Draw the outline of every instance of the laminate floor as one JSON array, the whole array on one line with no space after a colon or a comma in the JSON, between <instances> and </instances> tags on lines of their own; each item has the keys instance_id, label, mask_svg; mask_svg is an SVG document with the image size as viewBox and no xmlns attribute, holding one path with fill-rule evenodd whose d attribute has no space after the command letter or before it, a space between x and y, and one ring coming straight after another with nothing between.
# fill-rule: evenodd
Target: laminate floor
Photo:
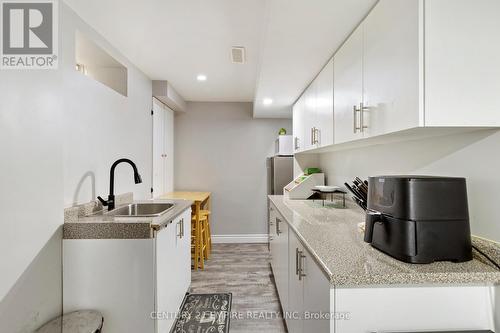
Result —
<instances>
[{"instance_id":1,"label":"laminate floor","mask_svg":"<svg viewBox=\"0 0 500 333\"><path fill-rule=\"evenodd\" d=\"M204 270L192 271L191 293L206 293L229 292L233 293L232 312L230 327L230 333L256 332L267 333L278 333L287 332L282 318L281 309L270 265L270 257L267 244L213 244L211 259L206 261Z\"/></svg>"}]
</instances>

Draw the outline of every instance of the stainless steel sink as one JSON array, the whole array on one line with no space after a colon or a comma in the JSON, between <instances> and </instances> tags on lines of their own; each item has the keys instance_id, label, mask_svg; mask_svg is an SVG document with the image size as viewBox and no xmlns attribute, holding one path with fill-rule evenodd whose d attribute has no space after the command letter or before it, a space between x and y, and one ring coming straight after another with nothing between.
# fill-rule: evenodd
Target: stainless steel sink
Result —
<instances>
[{"instance_id":1,"label":"stainless steel sink","mask_svg":"<svg viewBox=\"0 0 500 333\"><path fill-rule=\"evenodd\" d=\"M175 204L169 203L134 203L126 206L122 206L106 213L104 215L131 217L153 217L161 215L173 208Z\"/></svg>"}]
</instances>

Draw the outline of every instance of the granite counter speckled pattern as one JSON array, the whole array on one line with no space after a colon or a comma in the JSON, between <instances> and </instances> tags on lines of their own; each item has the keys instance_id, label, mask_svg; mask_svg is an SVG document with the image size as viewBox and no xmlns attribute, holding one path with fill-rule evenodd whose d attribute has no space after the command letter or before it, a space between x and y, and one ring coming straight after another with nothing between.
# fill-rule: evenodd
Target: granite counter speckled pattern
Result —
<instances>
[{"instance_id":1,"label":"granite counter speckled pattern","mask_svg":"<svg viewBox=\"0 0 500 333\"><path fill-rule=\"evenodd\" d=\"M174 203L174 207L162 215L155 217L119 217L103 215L102 212L94 213L94 209L88 209L87 204L83 207L76 207L76 211L80 211L80 215L74 212L75 208L70 208L65 210L65 215L66 221L63 227L63 239L142 239L153 238L155 234L155 230L160 230L167 226L170 222L190 207L194 203L186 200L142 200L144 201L133 201L137 203L144 202L156 202ZM80 216L83 208L96 215L84 216ZM121 205L131 203L124 201Z\"/></svg>"},{"instance_id":2,"label":"granite counter speckled pattern","mask_svg":"<svg viewBox=\"0 0 500 333\"><path fill-rule=\"evenodd\" d=\"M281 196L269 196L270 200L329 278L332 285L336 287L346 287L380 285L449 284L500 284L500 271L486 261L481 255L474 251L474 260L463 263L441 262L420 265L401 262L373 248L363 241L363 233L357 225L364 221L364 212L352 202L348 201L346 209L326 207L322 207L321 203L304 200L289 200ZM489 255L494 255L500 253L498 244L473 237L473 244Z\"/></svg>"}]
</instances>

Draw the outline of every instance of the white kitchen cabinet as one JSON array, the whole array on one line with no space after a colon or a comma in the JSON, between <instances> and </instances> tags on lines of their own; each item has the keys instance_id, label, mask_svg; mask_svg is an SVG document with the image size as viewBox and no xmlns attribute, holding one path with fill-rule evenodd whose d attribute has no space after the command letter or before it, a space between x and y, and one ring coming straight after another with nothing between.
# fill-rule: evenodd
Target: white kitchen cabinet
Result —
<instances>
[{"instance_id":1,"label":"white kitchen cabinet","mask_svg":"<svg viewBox=\"0 0 500 333\"><path fill-rule=\"evenodd\" d=\"M497 14L500 10L500 2L493 0L470 1L466 0L380 0L377 4L334 55L334 136L333 145L391 134L396 141L406 138L405 133L418 130L420 138L435 136L437 127L444 134L460 127L464 131L480 127L488 128L500 126L500 51L500 21ZM317 112L322 89L317 86L321 74L312 86L316 90L315 109ZM312 149L331 145L323 139L318 145L310 144L305 148ZM298 118L308 130L315 125ZM310 96L309 87L303 94Z\"/></svg>"},{"instance_id":2,"label":"white kitchen cabinet","mask_svg":"<svg viewBox=\"0 0 500 333\"><path fill-rule=\"evenodd\" d=\"M425 5L425 126L500 126L500 0L446 0L432 1L426 0Z\"/></svg>"},{"instance_id":3,"label":"white kitchen cabinet","mask_svg":"<svg viewBox=\"0 0 500 333\"><path fill-rule=\"evenodd\" d=\"M363 98L357 102L362 104L363 125L367 127L362 131L365 136L373 136L400 131L406 129L419 127L420 104L419 85L420 80L419 75L420 56L419 49L419 1L383 0L374 8L362 24L363 36Z\"/></svg>"},{"instance_id":4,"label":"white kitchen cabinet","mask_svg":"<svg viewBox=\"0 0 500 333\"><path fill-rule=\"evenodd\" d=\"M360 128L361 118L361 113L359 110L360 103L362 103L363 93L363 25L360 25L350 36L334 57L334 141L336 144L355 140L363 137L362 129Z\"/></svg>"},{"instance_id":5,"label":"white kitchen cabinet","mask_svg":"<svg viewBox=\"0 0 500 333\"><path fill-rule=\"evenodd\" d=\"M272 203L271 202L269 214L271 264L282 308L285 313L285 318L289 333L306 332L329 332L330 322L329 318L320 319L312 317L309 321L308 317L320 313L326 314L330 313L330 283L310 254L305 248Z\"/></svg>"},{"instance_id":6,"label":"white kitchen cabinet","mask_svg":"<svg viewBox=\"0 0 500 333\"><path fill-rule=\"evenodd\" d=\"M316 148L314 132L316 124L316 91L317 81L313 81L304 92L303 120L304 124L305 132L304 149L307 150L312 148Z\"/></svg>"},{"instance_id":7,"label":"white kitchen cabinet","mask_svg":"<svg viewBox=\"0 0 500 333\"><path fill-rule=\"evenodd\" d=\"M269 222L268 220L269 228L269 248L271 255L271 267L275 270L274 268L278 266L276 252L277 254L277 243L278 241L276 231L276 209L270 202L269 205Z\"/></svg>"},{"instance_id":8,"label":"white kitchen cabinet","mask_svg":"<svg viewBox=\"0 0 500 333\"><path fill-rule=\"evenodd\" d=\"M190 235L191 223L191 211L189 210L178 217L164 230L160 230L156 236L156 277L157 281L156 294L156 308L159 313L163 313L172 314L179 310L180 305L189 287L191 279ZM176 318L170 317L162 320L158 320L158 332L169 332Z\"/></svg>"},{"instance_id":9,"label":"white kitchen cabinet","mask_svg":"<svg viewBox=\"0 0 500 333\"><path fill-rule=\"evenodd\" d=\"M296 136L296 152L320 147L333 144L334 119L333 108L333 57L311 83L293 106L293 121L294 131L300 134Z\"/></svg>"},{"instance_id":10,"label":"white kitchen cabinet","mask_svg":"<svg viewBox=\"0 0 500 333\"><path fill-rule=\"evenodd\" d=\"M423 285L399 285L394 287L386 286L369 286L354 288L336 288L331 290L335 301L335 313L349 319L335 320L335 333L384 332L431 332L442 331L451 332L476 330L480 331L491 330L496 333L494 319L495 314L491 303L494 297L493 287L478 285L429 286Z\"/></svg>"},{"instance_id":11,"label":"white kitchen cabinet","mask_svg":"<svg viewBox=\"0 0 500 333\"><path fill-rule=\"evenodd\" d=\"M315 138L316 146L321 147L333 144L334 118L333 107L334 79L333 72L334 68L333 63L333 57L322 70L317 77L316 80L316 110L315 123L314 127L316 128Z\"/></svg>"},{"instance_id":12,"label":"white kitchen cabinet","mask_svg":"<svg viewBox=\"0 0 500 333\"><path fill-rule=\"evenodd\" d=\"M328 291L331 287L330 282L321 269L314 260L309 252L305 248L302 254L302 263L301 261L302 272L305 276L302 278L303 282L303 308L306 316L303 322L304 327L303 330L304 333L311 332L329 332L330 328L330 319L329 315L331 311L330 293Z\"/></svg>"},{"instance_id":13,"label":"white kitchen cabinet","mask_svg":"<svg viewBox=\"0 0 500 333\"><path fill-rule=\"evenodd\" d=\"M302 312L304 306L303 291L303 280L299 278L299 268L300 252L303 248L296 235L293 232L289 234L289 278L289 315L286 319L287 327L289 333L303 332L304 326L303 320L301 320Z\"/></svg>"},{"instance_id":14,"label":"white kitchen cabinet","mask_svg":"<svg viewBox=\"0 0 500 333\"><path fill-rule=\"evenodd\" d=\"M289 294L288 305L290 317L286 320L289 333L310 332L326 333L330 331L330 321L328 315L330 312L330 283L310 254L300 242L294 232L289 232ZM322 318L318 317L321 313L327 316Z\"/></svg>"},{"instance_id":15,"label":"white kitchen cabinet","mask_svg":"<svg viewBox=\"0 0 500 333\"><path fill-rule=\"evenodd\" d=\"M304 149L305 141L305 134L304 111L305 113L304 106L304 100L302 95L296 102L293 106L293 137L294 153L299 152Z\"/></svg>"},{"instance_id":16,"label":"white kitchen cabinet","mask_svg":"<svg viewBox=\"0 0 500 333\"><path fill-rule=\"evenodd\" d=\"M272 205L270 215L272 216L272 220L270 220L270 237L272 238L271 245L271 265L273 270L274 278L278 292L283 311L287 311L288 307L288 294L289 290L288 281L288 242L289 228L287 224Z\"/></svg>"},{"instance_id":17,"label":"white kitchen cabinet","mask_svg":"<svg viewBox=\"0 0 500 333\"><path fill-rule=\"evenodd\" d=\"M278 242L277 243L276 260L277 264L275 278L280 299L283 311L288 311L289 278L288 277L288 256L289 258L288 246L289 228L287 224L281 216L278 216L276 219L277 238Z\"/></svg>"},{"instance_id":18,"label":"white kitchen cabinet","mask_svg":"<svg viewBox=\"0 0 500 333\"><path fill-rule=\"evenodd\" d=\"M160 333L169 331L175 319L167 316L178 311L191 282L190 229L191 209L189 208L165 227L155 233L153 238L139 239L63 239L63 309L64 313L82 309L94 309L100 311L105 317L103 331L109 333L138 332ZM184 232L180 232L183 224Z\"/></svg>"}]
</instances>

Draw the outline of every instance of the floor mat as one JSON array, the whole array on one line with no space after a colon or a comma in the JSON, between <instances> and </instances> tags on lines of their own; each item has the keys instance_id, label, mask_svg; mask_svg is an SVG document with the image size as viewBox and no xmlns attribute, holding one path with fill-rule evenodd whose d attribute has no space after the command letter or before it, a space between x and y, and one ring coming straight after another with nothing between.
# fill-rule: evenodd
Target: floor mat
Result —
<instances>
[{"instance_id":1,"label":"floor mat","mask_svg":"<svg viewBox=\"0 0 500 333\"><path fill-rule=\"evenodd\" d=\"M193 332L206 332L229 333L230 317L232 301L232 293L214 293L212 294L187 294L184 299L179 315L170 333Z\"/></svg>"}]
</instances>

